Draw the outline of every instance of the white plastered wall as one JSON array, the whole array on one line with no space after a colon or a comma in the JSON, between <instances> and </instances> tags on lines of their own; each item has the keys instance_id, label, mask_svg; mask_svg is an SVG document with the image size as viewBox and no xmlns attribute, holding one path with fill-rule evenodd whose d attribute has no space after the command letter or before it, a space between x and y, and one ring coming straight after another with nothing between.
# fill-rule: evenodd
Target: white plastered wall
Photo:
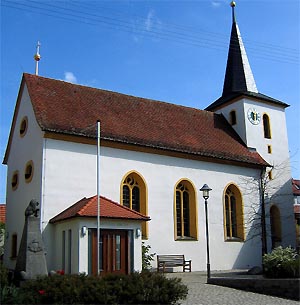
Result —
<instances>
[{"instance_id":1,"label":"white plastered wall","mask_svg":"<svg viewBox=\"0 0 300 305\"><path fill-rule=\"evenodd\" d=\"M193 270L206 270L206 252L204 202L199 190L205 182L213 189L209 201L209 222L211 249L211 261L212 269L226 269L250 266L260 264L260 238L258 237L247 242L225 242L223 224L223 202L224 190L229 183L235 183L244 194L242 185L247 177L257 176L258 170L242 167L211 163L123 150L101 147L100 168L100 175L101 195L118 202L120 201L120 184L125 174L133 170L139 173L145 180L148 193L148 214L151 218L149 224L149 239L145 242L151 246L151 251L160 254L185 254L187 259L192 259ZM43 216L44 233L48 249L53 249L51 233L47 221L72 204L84 197L96 195L96 146L46 139L46 146L47 162L45 168L44 204L45 208ZM189 179L195 186L198 215L198 241L174 241L174 189L177 182L182 179ZM258 191L253 191L251 197L244 195L245 215L249 215L250 208L250 202L259 200ZM54 258L50 254L49 259L49 265L54 265Z\"/></svg>"},{"instance_id":2,"label":"white plastered wall","mask_svg":"<svg viewBox=\"0 0 300 305\"><path fill-rule=\"evenodd\" d=\"M237 120L237 124L233 126L244 142L250 148L255 148L262 158L268 162L273 168L268 168L267 171L272 170L272 174L273 180L268 181L266 191L266 223L268 236L271 235L270 231L269 210L273 203L279 208L281 216L282 240L282 246L288 246L290 245L295 246L295 231L293 209L293 198L291 180L290 159L288 145L288 139L286 125L286 118L284 108L276 105L252 99L244 98L226 106L216 112L223 114L229 122L229 114L231 110L236 110ZM250 122L247 118L247 113L250 108L255 108L260 113L261 117L259 124L255 125ZM270 139L264 137L263 117L264 113L268 115L270 123L271 135ZM269 241L267 250L271 250L271 245ZM268 152L268 144L271 149L271 153Z\"/></svg>"},{"instance_id":3,"label":"white plastered wall","mask_svg":"<svg viewBox=\"0 0 300 305\"><path fill-rule=\"evenodd\" d=\"M9 157L7 163L7 188L6 211L6 239L4 259L5 265L9 268L14 269L16 259L11 259L12 235L17 233L17 246L19 247L21 241L24 223L24 212L31 199L35 199L41 204L41 194L42 138L42 133L36 121L31 103L26 86L25 85L17 111L15 126L11 139L11 145L9 153ZM25 168L28 161L33 161L33 177L29 184L25 180ZM28 120L28 126L26 134L22 137L20 135L20 124L25 116ZM17 170L19 173L19 181L18 186L14 191L11 185L13 173Z\"/></svg>"}]
</instances>

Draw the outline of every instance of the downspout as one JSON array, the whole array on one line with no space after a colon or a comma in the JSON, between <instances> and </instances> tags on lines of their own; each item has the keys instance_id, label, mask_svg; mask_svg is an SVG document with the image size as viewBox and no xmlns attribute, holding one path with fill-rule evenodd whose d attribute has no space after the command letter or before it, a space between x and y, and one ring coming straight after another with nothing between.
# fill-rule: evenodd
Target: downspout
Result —
<instances>
[{"instance_id":1,"label":"downspout","mask_svg":"<svg viewBox=\"0 0 300 305\"><path fill-rule=\"evenodd\" d=\"M45 205L45 184L46 186L45 180L46 162L46 143L47 139L45 137L43 140L42 163L42 167L41 180L41 199L40 197L41 202L40 206L41 210L40 213L41 211L40 217L41 215L41 230L42 234L45 228Z\"/></svg>"},{"instance_id":2,"label":"downspout","mask_svg":"<svg viewBox=\"0 0 300 305\"><path fill-rule=\"evenodd\" d=\"M262 258L267 252L267 245L266 226L266 221L265 216L266 218L265 205L265 188L266 186L265 181L266 167L262 168L260 175L259 188L260 197L261 213L261 229L262 253Z\"/></svg>"}]
</instances>

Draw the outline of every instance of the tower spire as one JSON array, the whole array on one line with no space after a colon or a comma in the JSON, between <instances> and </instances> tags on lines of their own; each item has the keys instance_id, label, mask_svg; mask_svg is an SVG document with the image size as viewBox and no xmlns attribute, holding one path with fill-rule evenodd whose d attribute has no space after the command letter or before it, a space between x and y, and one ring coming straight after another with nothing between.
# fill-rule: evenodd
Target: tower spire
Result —
<instances>
[{"instance_id":1,"label":"tower spire","mask_svg":"<svg viewBox=\"0 0 300 305\"><path fill-rule=\"evenodd\" d=\"M235 92L253 92L258 93L258 92L246 52L237 23L236 24L235 8L236 4L233 0L230 4L232 8L232 25L230 41L227 63L222 96L229 95Z\"/></svg>"},{"instance_id":2,"label":"tower spire","mask_svg":"<svg viewBox=\"0 0 300 305\"><path fill-rule=\"evenodd\" d=\"M41 45L39 41L38 40L37 45L36 54L34 56L35 62L36 60L35 75L38 75L38 64L41 58L41 55L39 53L40 47Z\"/></svg>"}]
</instances>

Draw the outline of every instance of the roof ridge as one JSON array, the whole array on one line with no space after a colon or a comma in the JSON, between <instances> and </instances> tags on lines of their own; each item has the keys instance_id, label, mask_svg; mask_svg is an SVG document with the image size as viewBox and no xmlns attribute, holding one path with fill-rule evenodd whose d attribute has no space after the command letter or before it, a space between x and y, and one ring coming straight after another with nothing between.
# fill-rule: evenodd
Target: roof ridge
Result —
<instances>
[{"instance_id":1,"label":"roof ridge","mask_svg":"<svg viewBox=\"0 0 300 305\"><path fill-rule=\"evenodd\" d=\"M100 195L100 210L101 208L101 198L111 203L112 204L117 205L122 208L128 211L130 211L139 216L145 217L149 217L148 216L129 208L104 196ZM79 209L79 211L75 214L79 216L82 215L85 210L88 209L91 204L94 204L94 202L97 198L97 195L95 195L88 198L84 197L82 200L86 199L86 203ZM100 213L101 215L101 212Z\"/></svg>"},{"instance_id":2,"label":"roof ridge","mask_svg":"<svg viewBox=\"0 0 300 305\"><path fill-rule=\"evenodd\" d=\"M103 91L112 94L122 95L127 97L146 101L155 103L159 103L163 104L172 105L176 107L190 109L196 110L202 112L206 112L210 113L211 112L204 109L200 109L195 107L178 104L177 104L173 102L159 100L152 98L143 97L125 93L115 91L111 90L94 87L88 85L84 85L75 83L71 83L66 81L38 75L36 75L28 73L23 73L23 75L36 78L41 78L57 82L61 82L72 86L77 86L87 89L85 88L92 89L98 91ZM26 77L25 80L26 82Z\"/></svg>"},{"instance_id":3,"label":"roof ridge","mask_svg":"<svg viewBox=\"0 0 300 305\"><path fill-rule=\"evenodd\" d=\"M86 199L86 203L80 208L76 214L77 215L79 216L82 215L82 214L89 206L93 201L94 197L98 196L96 195L88 198L84 197Z\"/></svg>"}]
</instances>

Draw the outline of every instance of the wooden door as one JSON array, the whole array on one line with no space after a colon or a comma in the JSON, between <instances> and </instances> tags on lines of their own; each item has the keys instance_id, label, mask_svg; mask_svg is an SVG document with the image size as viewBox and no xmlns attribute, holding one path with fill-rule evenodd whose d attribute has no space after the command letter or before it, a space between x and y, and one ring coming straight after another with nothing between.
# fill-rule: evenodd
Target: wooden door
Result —
<instances>
[{"instance_id":1,"label":"wooden door","mask_svg":"<svg viewBox=\"0 0 300 305\"><path fill-rule=\"evenodd\" d=\"M129 257L130 254L128 242L128 231L124 230L100 230L100 268L101 274L115 273L119 273L128 274L129 268L128 264L130 260ZM92 254L92 274L97 274L97 230L92 230L91 248Z\"/></svg>"}]
</instances>

